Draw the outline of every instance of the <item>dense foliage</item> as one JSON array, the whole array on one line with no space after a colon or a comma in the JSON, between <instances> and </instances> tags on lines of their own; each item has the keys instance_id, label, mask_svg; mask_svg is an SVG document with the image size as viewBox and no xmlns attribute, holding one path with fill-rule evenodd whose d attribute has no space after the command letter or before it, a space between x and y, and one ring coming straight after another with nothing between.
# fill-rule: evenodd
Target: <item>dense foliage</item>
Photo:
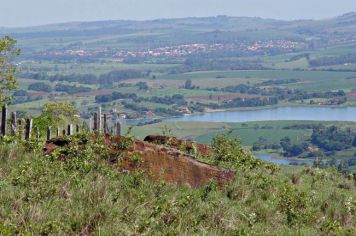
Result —
<instances>
[{"instance_id":1,"label":"dense foliage","mask_svg":"<svg viewBox=\"0 0 356 236\"><path fill-rule=\"evenodd\" d=\"M42 82L38 82L36 83L30 84L28 88L30 90L38 91L42 92L46 92L48 93L52 92L52 88L49 84Z\"/></svg>"},{"instance_id":2,"label":"dense foliage","mask_svg":"<svg viewBox=\"0 0 356 236\"><path fill-rule=\"evenodd\" d=\"M77 123L79 119L78 112L72 105L64 102L49 102L43 106L42 111L40 115L34 119L34 126L40 129L41 132L46 132L47 128L52 125L52 128L64 127L66 126L64 125Z\"/></svg>"},{"instance_id":3,"label":"dense foliage","mask_svg":"<svg viewBox=\"0 0 356 236\"><path fill-rule=\"evenodd\" d=\"M309 60L309 64L314 67L324 66L337 65L351 63L355 63L356 61L356 55L352 54L346 54L348 55L336 56L330 57L332 56L324 57L320 57L315 59Z\"/></svg>"},{"instance_id":4,"label":"dense foliage","mask_svg":"<svg viewBox=\"0 0 356 236\"><path fill-rule=\"evenodd\" d=\"M55 91L60 92L65 92L69 94L73 94L80 93L90 92L91 90L91 88L82 86L71 85L61 84L56 84L55 89Z\"/></svg>"},{"instance_id":5,"label":"dense foliage","mask_svg":"<svg viewBox=\"0 0 356 236\"><path fill-rule=\"evenodd\" d=\"M356 134L351 131L350 129L344 130L341 129L335 126L330 126L332 127L326 127L314 128L313 131L311 138L312 143L323 149L327 151L338 151L350 148L353 146L353 142L356 136ZM356 142L355 144L354 142L355 146L356 148Z\"/></svg>"},{"instance_id":6,"label":"dense foliage","mask_svg":"<svg viewBox=\"0 0 356 236\"><path fill-rule=\"evenodd\" d=\"M119 70L115 71L112 71L108 73L97 76L93 74L78 74L64 75L60 74L54 75L49 75L45 73L29 73L23 74L23 76L30 79L41 80L56 81L79 82L85 84L96 84L111 85L116 82L119 82L126 79L139 78L143 77L142 72L137 70Z\"/></svg>"},{"instance_id":7,"label":"dense foliage","mask_svg":"<svg viewBox=\"0 0 356 236\"><path fill-rule=\"evenodd\" d=\"M9 93L17 88L17 83L15 77L16 68L13 62L15 57L19 54L20 50L16 48L17 41L12 38L8 36L6 36L0 39L0 105L4 103L9 103L11 99L11 94Z\"/></svg>"}]
</instances>

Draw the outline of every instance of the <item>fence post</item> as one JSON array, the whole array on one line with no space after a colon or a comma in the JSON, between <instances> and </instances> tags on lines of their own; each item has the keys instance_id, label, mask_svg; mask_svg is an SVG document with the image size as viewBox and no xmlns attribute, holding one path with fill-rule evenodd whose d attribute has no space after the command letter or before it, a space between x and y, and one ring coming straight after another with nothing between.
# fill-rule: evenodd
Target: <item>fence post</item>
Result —
<instances>
[{"instance_id":1,"label":"fence post","mask_svg":"<svg viewBox=\"0 0 356 236\"><path fill-rule=\"evenodd\" d=\"M102 110L101 105L98 109L98 132L101 133L102 131Z\"/></svg>"},{"instance_id":2,"label":"fence post","mask_svg":"<svg viewBox=\"0 0 356 236\"><path fill-rule=\"evenodd\" d=\"M93 128L93 119L91 118L89 118L89 122L87 127L89 128L89 132L92 132Z\"/></svg>"},{"instance_id":3,"label":"fence post","mask_svg":"<svg viewBox=\"0 0 356 236\"><path fill-rule=\"evenodd\" d=\"M61 128L57 127L56 132L56 137L59 137L60 135L60 129Z\"/></svg>"},{"instance_id":4,"label":"fence post","mask_svg":"<svg viewBox=\"0 0 356 236\"><path fill-rule=\"evenodd\" d=\"M7 104L3 105L2 109L1 122L1 135L4 136L6 135L6 127L7 123L6 125L7 119L7 105L5 105Z\"/></svg>"},{"instance_id":5,"label":"fence post","mask_svg":"<svg viewBox=\"0 0 356 236\"><path fill-rule=\"evenodd\" d=\"M31 136L32 124L32 119L28 119L30 118L26 119L25 132L25 139L26 141L30 141Z\"/></svg>"},{"instance_id":6,"label":"fence post","mask_svg":"<svg viewBox=\"0 0 356 236\"><path fill-rule=\"evenodd\" d=\"M116 127L116 134L117 136L121 136L121 124L119 120L117 120L115 125Z\"/></svg>"},{"instance_id":7,"label":"fence post","mask_svg":"<svg viewBox=\"0 0 356 236\"><path fill-rule=\"evenodd\" d=\"M96 133L98 130L98 114L96 111L94 114L94 125L93 129Z\"/></svg>"},{"instance_id":8,"label":"fence post","mask_svg":"<svg viewBox=\"0 0 356 236\"><path fill-rule=\"evenodd\" d=\"M51 134L51 126L48 126L47 129L47 141L50 140L52 135Z\"/></svg>"},{"instance_id":9,"label":"fence post","mask_svg":"<svg viewBox=\"0 0 356 236\"><path fill-rule=\"evenodd\" d=\"M17 121L16 112L12 112L11 115L11 122L10 120L11 128L11 134L12 136L16 136L17 132Z\"/></svg>"},{"instance_id":10,"label":"fence post","mask_svg":"<svg viewBox=\"0 0 356 236\"><path fill-rule=\"evenodd\" d=\"M69 124L67 128L67 135L70 136L73 134L73 125L71 124Z\"/></svg>"},{"instance_id":11,"label":"fence post","mask_svg":"<svg viewBox=\"0 0 356 236\"><path fill-rule=\"evenodd\" d=\"M108 131L107 115L108 114L104 114L104 133L105 135Z\"/></svg>"}]
</instances>

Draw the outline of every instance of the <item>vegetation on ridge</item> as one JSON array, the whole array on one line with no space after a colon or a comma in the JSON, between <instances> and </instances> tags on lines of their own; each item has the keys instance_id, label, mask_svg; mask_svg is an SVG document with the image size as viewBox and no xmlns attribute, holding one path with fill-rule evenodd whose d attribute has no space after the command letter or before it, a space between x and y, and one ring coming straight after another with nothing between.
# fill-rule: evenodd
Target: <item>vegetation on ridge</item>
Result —
<instances>
[{"instance_id":1,"label":"vegetation on ridge","mask_svg":"<svg viewBox=\"0 0 356 236\"><path fill-rule=\"evenodd\" d=\"M245 153L236 140L230 140L223 136L217 137L213 143L214 153L209 160L221 166L230 167L238 173L234 182L219 190L213 181L202 189L193 189L148 181L140 173L130 174L120 172L114 165L109 164L106 147L102 142L91 143L84 148L80 144L87 135L78 135L70 139L76 144L65 150L67 154L67 161L60 161L53 155L44 157L37 145L7 144L3 142L0 146L0 201L2 206L0 210L0 233L4 235L25 234L87 234L99 235L122 234L213 234L218 235L227 234L246 235L263 233L267 235L352 235L356 233L355 215L356 211L356 181L351 178L344 178L333 169L323 170L284 167L279 170L266 165Z\"/></svg>"}]
</instances>

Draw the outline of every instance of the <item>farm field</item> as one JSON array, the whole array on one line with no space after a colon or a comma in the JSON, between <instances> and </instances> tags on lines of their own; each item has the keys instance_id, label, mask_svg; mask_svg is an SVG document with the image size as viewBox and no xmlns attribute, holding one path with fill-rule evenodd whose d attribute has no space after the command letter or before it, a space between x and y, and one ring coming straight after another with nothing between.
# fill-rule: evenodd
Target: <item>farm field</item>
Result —
<instances>
[{"instance_id":1,"label":"farm field","mask_svg":"<svg viewBox=\"0 0 356 236\"><path fill-rule=\"evenodd\" d=\"M165 129L169 129L180 138L191 138L201 143L210 143L213 137L218 134L229 133L229 137L234 138L239 138L244 146L251 147L253 143L257 141L260 136L274 142L279 142L280 139L286 136L290 133L290 129L284 129L285 127L294 125L311 124L336 125L346 128L356 128L356 123L350 122L335 122L313 121L263 121L259 122L232 123L206 122L163 122L155 124L135 127L133 129L133 135L138 138L142 139L149 134L161 134ZM304 136L310 135L310 130L302 129L300 130L291 130L295 132L292 136L291 134L291 139L294 141L302 140Z\"/></svg>"},{"instance_id":2,"label":"farm field","mask_svg":"<svg viewBox=\"0 0 356 236\"><path fill-rule=\"evenodd\" d=\"M162 118L218 110L258 109L287 106L322 106L343 107L356 106L356 76L355 41L352 29L356 14L346 14L329 20L301 21L287 21L223 16L199 18L166 19L147 21L126 21L76 22L26 28L0 29L0 35L12 35L18 42L21 54L17 60L20 95L14 99L13 109L24 114L36 115L40 113L42 105L50 101L65 101L75 106L83 117L89 117L94 108L102 105L104 112L116 111L130 118Z\"/></svg>"},{"instance_id":3,"label":"farm field","mask_svg":"<svg viewBox=\"0 0 356 236\"><path fill-rule=\"evenodd\" d=\"M251 149L253 145L261 139L264 139L266 143L273 144L279 144L280 140L288 136L293 144L300 144L305 141L310 139L313 130L306 128L285 128L287 127L311 125L315 125L320 124L326 126L334 125L343 129L349 128L352 130L356 130L356 123L352 122L330 122L308 121L266 121L262 122L230 123L187 122L164 122L152 125L138 126L133 127L131 134L140 139L142 139L149 134L162 135L173 134L180 138L194 140L198 142L207 144L211 143L215 136L227 133L229 138L238 138L243 146L249 149ZM343 159L352 157L356 152L356 148L336 152L331 158ZM269 153L276 157L281 157L281 151L266 150Z\"/></svg>"},{"instance_id":4,"label":"farm field","mask_svg":"<svg viewBox=\"0 0 356 236\"><path fill-rule=\"evenodd\" d=\"M355 84L356 72L344 72L322 71L304 71L282 70L264 70L260 71L232 71L210 72L198 72L175 75L163 75L157 78L164 80L182 80L191 79L192 81L199 80L207 80L210 87L211 80L215 80L217 84L224 86L227 81L229 85L249 82L255 84L265 80L278 79L300 79L300 82L294 84L282 85L286 87L299 88L310 91L322 91L342 89L348 90L351 88L355 88ZM213 88L214 82L212 86Z\"/></svg>"},{"instance_id":5,"label":"farm field","mask_svg":"<svg viewBox=\"0 0 356 236\"><path fill-rule=\"evenodd\" d=\"M121 82L126 83L132 86L125 87L90 85L78 82L53 82L33 80L28 80L24 78L19 80L19 88L25 90L33 83L42 82L48 84L53 88L58 84L62 84L80 87L88 87L93 90L87 93L68 95L61 93L52 93L51 100L64 100L75 105L80 111L86 111L87 107L100 106L93 98L97 95L109 94L113 92L130 93L134 93L138 96L148 98L156 96L161 97L177 94L182 95L188 102L196 102L213 103L231 100L237 98L248 98L259 97L259 95L252 95L210 90L213 88L221 89L229 86L246 85L253 86L260 83L273 80L283 80L296 79L297 81L293 83L288 82L275 85L275 87L291 89L298 89L308 92L323 92L343 90L350 94L348 101L343 105L350 106L354 106L356 102L351 92L356 88L355 84L356 72L309 71L264 70L266 71L224 71L202 72L186 73L173 75L171 74L160 74L154 79L150 78L130 79ZM27 102L14 106L17 108L26 111L33 111L38 110L39 106L48 100L50 93L42 93L42 98L35 102ZM184 85L187 80L191 80L196 89L183 89ZM144 91L139 89L134 85L141 82L147 83L148 89ZM287 101L282 101L276 106L286 105L300 105L300 101L289 102ZM147 109L155 109L163 106L151 104ZM302 103L307 106L311 101L307 99ZM86 106L82 106L81 101L87 100ZM313 99L316 101L325 102L325 99ZM97 71L105 70L107 69L98 67ZM124 109L123 112L132 112L128 109ZM31 92L36 94L36 90Z\"/></svg>"}]
</instances>

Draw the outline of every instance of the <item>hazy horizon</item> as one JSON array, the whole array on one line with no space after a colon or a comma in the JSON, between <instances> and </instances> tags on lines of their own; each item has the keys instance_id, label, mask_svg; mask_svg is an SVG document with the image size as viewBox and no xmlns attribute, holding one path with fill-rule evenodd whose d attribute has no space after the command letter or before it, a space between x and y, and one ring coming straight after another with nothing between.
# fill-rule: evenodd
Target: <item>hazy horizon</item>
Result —
<instances>
[{"instance_id":1,"label":"hazy horizon","mask_svg":"<svg viewBox=\"0 0 356 236\"><path fill-rule=\"evenodd\" d=\"M63 0L59 1L37 0L28 1L20 0L14 0L10 1L0 0L2 7L2 13L0 16L0 27L21 27L80 21L124 20L148 20L166 18L200 17L221 15L255 17L269 18L286 20L307 19L320 19L329 18L356 11L356 1L352 0L327 1L323 0L301 0L297 2L288 2L284 0L251 0L247 1L237 0L153 0L148 2L143 0Z\"/></svg>"}]
</instances>

